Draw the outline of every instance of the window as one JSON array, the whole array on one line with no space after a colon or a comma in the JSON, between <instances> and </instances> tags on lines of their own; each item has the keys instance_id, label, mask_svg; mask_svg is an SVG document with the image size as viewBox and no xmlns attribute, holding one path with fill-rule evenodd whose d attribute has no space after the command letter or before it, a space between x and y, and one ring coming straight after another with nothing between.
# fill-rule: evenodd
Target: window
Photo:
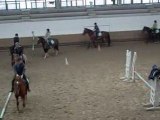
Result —
<instances>
[{"instance_id":1,"label":"window","mask_svg":"<svg viewBox=\"0 0 160 120\"><path fill-rule=\"evenodd\" d=\"M20 9L26 9L26 5L25 0L21 0L19 1L20 3Z\"/></svg>"},{"instance_id":2,"label":"window","mask_svg":"<svg viewBox=\"0 0 160 120\"><path fill-rule=\"evenodd\" d=\"M9 9L16 9L16 7L15 0L8 0L10 1L5 0L7 1L6 4L6 8Z\"/></svg>"},{"instance_id":3,"label":"window","mask_svg":"<svg viewBox=\"0 0 160 120\"><path fill-rule=\"evenodd\" d=\"M68 0L61 0L61 6L63 7L68 6L67 1Z\"/></svg>"},{"instance_id":4,"label":"window","mask_svg":"<svg viewBox=\"0 0 160 120\"><path fill-rule=\"evenodd\" d=\"M141 3L141 0L133 0L133 3Z\"/></svg>"},{"instance_id":5,"label":"window","mask_svg":"<svg viewBox=\"0 0 160 120\"><path fill-rule=\"evenodd\" d=\"M106 4L108 5L112 5L113 3L113 1L111 0L106 0ZM115 4L116 2L116 0L115 0Z\"/></svg>"},{"instance_id":6,"label":"window","mask_svg":"<svg viewBox=\"0 0 160 120\"><path fill-rule=\"evenodd\" d=\"M131 4L131 0L123 0L123 3L121 4Z\"/></svg>"},{"instance_id":7,"label":"window","mask_svg":"<svg viewBox=\"0 0 160 120\"><path fill-rule=\"evenodd\" d=\"M142 3L151 3L151 0L142 0Z\"/></svg>"},{"instance_id":8,"label":"window","mask_svg":"<svg viewBox=\"0 0 160 120\"><path fill-rule=\"evenodd\" d=\"M99 0L94 2L96 3L94 4L99 5L104 5L105 4L105 0Z\"/></svg>"},{"instance_id":9,"label":"window","mask_svg":"<svg viewBox=\"0 0 160 120\"><path fill-rule=\"evenodd\" d=\"M90 7L94 6L94 0L86 0L85 3L86 6Z\"/></svg>"},{"instance_id":10,"label":"window","mask_svg":"<svg viewBox=\"0 0 160 120\"><path fill-rule=\"evenodd\" d=\"M2 10L6 9L6 5L4 1L0 1L0 10Z\"/></svg>"}]
</instances>

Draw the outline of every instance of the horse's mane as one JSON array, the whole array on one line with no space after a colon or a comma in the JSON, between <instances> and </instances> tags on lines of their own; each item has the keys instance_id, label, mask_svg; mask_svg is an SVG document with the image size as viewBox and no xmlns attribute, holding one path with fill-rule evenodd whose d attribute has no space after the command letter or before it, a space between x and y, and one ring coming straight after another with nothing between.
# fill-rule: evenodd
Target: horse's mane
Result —
<instances>
[{"instance_id":1,"label":"horse's mane","mask_svg":"<svg viewBox=\"0 0 160 120\"><path fill-rule=\"evenodd\" d=\"M151 32L152 32L152 29L150 27L144 26L142 31L143 31L146 32L144 31Z\"/></svg>"},{"instance_id":2,"label":"horse's mane","mask_svg":"<svg viewBox=\"0 0 160 120\"><path fill-rule=\"evenodd\" d=\"M83 28L89 31L93 31L92 32L94 31L88 28Z\"/></svg>"},{"instance_id":3,"label":"horse's mane","mask_svg":"<svg viewBox=\"0 0 160 120\"><path fill-rule=\"evenodd\" d=\"M37 38L45 40L44 38L45 37L43 37L41 36Z\"/></svg>"}]
</instances>

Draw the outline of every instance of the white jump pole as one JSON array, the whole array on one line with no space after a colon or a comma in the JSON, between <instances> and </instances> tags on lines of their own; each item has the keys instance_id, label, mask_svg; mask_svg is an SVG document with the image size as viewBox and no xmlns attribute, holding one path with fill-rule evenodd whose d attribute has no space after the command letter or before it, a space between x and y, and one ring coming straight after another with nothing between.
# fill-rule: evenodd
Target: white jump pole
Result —
<instances>
[{"instance_id":1,"label":"white jump pole","mask_svg":"<svg viewBox=\"0 0 160 120\"><path fill-rule=\"evenodd\" d=\"M68 65L69 65L69 63L67 57L65 59L65 64Z\"/></svg>"},{"instance_id":2,"label":"white jump pole","mask_svg":"<svg viewBox=\"0 0 160 120\"><path fill-rule=\"evenodd\" d=\"M133 58L131 66L131 76L133 77L131 77L134 82L135 82L135 78L134 80L135 76L135 72L134 74L135 68L135 64L137 57L137 52L134 52L133 56L132 60Z\"/></svg>"},{"instance_id":3,"label":"white jump pole","mask_svg":"<svg viewBox=\"0 0 160 120\"><path fill-rule=\"evenodd\" d=\"M34 50L34 42L35 38L34 31L32 31L32 40L33 38L32 47L33 52Z\"/></svg>"},{"instance_id":4,"label":"white jump pole","mask_svg":"<svg viewBox=\"0 0 160 120\"><path fill-rule=\"evenodd\" d=\"M1 120L2 120L7 107L9 101L12 94L12 92L9 92L9 93L4 106L1 112L0 119Z\"/></svg>"},{"instance_id":5,"label":"white jump pole","mask_svg":"<svg viewBox=\"0 0 160 120\"><path fill-rule=\"evenodd\" d=\"M134 71L135 75L141 80L150 88L153 90L154 90L156 89L152 87L140 74L136 71Z\"/></svg>"},{"instance_id":6,"label":"white jump pole","mask_svg":"<svg viewBox=\"0 0 160 120\"><path fill-rule=\"evenodd\" d=\"M127 50L126 51L126 60L125 69L125 73L124 77L119 78L122 79L125 81L129 81L131 77L131 60L132 56L131 55L131 51Z\"/></svg>"}]
</instances>

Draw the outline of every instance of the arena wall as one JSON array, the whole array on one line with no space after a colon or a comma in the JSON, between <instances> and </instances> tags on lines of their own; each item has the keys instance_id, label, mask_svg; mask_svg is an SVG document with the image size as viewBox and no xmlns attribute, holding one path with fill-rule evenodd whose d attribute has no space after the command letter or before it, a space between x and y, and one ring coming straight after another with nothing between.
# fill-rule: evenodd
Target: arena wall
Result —
<instances>
[{"instance_id":1,"label":"arena wall","mask_svg":"<svg viewBox=\"0 0 160 120\"><path fill-rule=\"evenodd\" d=\"M32 43L32 31L34 31L36 37L37 36L44 36L45 32L48 27L51 31L52 35L60 40L60 43L74 42L81 41L85 41L89 39L86 35L85 37L81 35L85 27L88 28L93 29L93 22L97 22L101 30L105 31L109 31L111 35L111 40L114 41L135 40L140 40L146 37L141 32L141 31L144 26L148 26L151 27L153 23L154 20L157 20L159 25L160 14L156 13L144 13L142 14L130 14L116 15L94 16L83 17L57 18L47 18L32 20L33 19L28 20L14 21L1 21L0 24L0 46L8 46L12 44L11 40L14 36L15 33L18 33L21 40L22 44L27 45L33 44Z\"/></svg>"}]
</instances>

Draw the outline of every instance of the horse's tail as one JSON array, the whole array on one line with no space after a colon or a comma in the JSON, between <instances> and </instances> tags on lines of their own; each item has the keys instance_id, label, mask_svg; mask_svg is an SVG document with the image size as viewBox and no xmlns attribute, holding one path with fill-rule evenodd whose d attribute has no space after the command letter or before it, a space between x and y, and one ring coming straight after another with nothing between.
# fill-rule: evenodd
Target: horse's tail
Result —
<instances>
[{"instance_id":1,"label":"horse's tail","mask_svg":"<svg viewBox=\"0 0 160 120\"><path fill-rule=\"evenodd\" d=\"M111 42L110 36L109 32L107 32L108 36L107 35L108 39L108 46L110 46Z\"/></svg>"},{"instance_id":2,"label":"horse's tail","mask_svg":"<svg viewBox=\"0 0 160 120\"><path fill-rule=\"evenodd\" d=\"M9 47L10 56L11 55L13 55L14 51L14 46L13 46Z\"/></svg>"},{"instance_id":3,"label":"horse's tail","mask_svg":"<svg viewBox=\"0 0 160 120\"><path fill-rule=\"evenodd\" d=\"M111 42L110 36L109 32L105 31L101 31L101 32L103 35L105 39L108 43L108 46L110 46Z\"/></svg>"}]
</instances>

